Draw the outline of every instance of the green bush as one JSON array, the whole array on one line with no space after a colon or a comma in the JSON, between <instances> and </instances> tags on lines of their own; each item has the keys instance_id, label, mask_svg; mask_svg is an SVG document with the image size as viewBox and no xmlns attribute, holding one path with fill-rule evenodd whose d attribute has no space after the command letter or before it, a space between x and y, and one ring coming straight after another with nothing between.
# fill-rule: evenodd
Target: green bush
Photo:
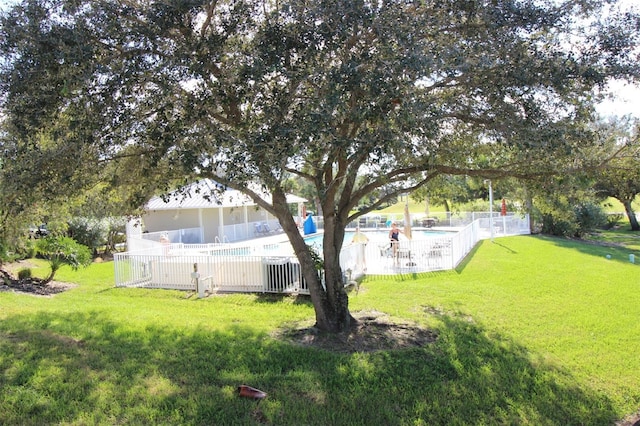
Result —
<instances>
[{"instance_id":1,"label":"green bush","mask_svg":"<svg viewBox=\"0 0 640 426\"><path fill-rule=\"evenodd\" d=\"M31 239L28 239L26 243L22 250L22 254L23 258L32 258L36 256L37 254L37 250L35 241Z\"/></svg>"},{"instance_id":2,"label":"green bush","mask_svg":"<svg viewBox=\"0 0 640 426\"><path fill-rule=\"evenodd\" d=\"M115 251L117 244L124 242L126 239L125 235L126 219L119 217L93 218L79 217L75 217L68 222L68 233L75 241L90 248L93 254L97 255L100 247L104 247L105 252L110 252Z\"/></svg>"},{"instance_id":3,"label":"green bush","mask_svg":"<svg viewBox=\"0 0 640 426\"><path fill-rule=\"evenodd\" d=\"M541 232L544 234L560 236L574 236L578 228L577 223L573 220L567 219L565 215L559 215L552 213L542 213L542 227Z\"/></svg>"},{"instance_id":4,"label":"green bush","mask_svg":"<svg viewBox=\"0 0 640 426\"><path fill-rule=\"evenodd\" d=\"M581 237L592 231L605 227L607 223L607 216L602 206L598 204L590 202L585 202L575 207L574 209L576 217L576 221L578 226L576 237Z\"/></svg>"},{"instance_id":5,"label":"green bush","mask_svg":"<svg viewBox=\"0 0 640 426\"><path fill-rule=\"evenodd\" d=\"M616 226L623 221L625 216L621 213L610 213L606 215L606 225L603 227L608 230L612 229Z\"/></svg>"},{"instance_id":6,"label":"green bush","mask_svg":"<svg viewBox=\"0 0 640 426\"><path fill-rule=\"evenodd\" d=\"M5 244L1 241L0 242L0 264L4 263L9 261L9 256L7 252Z\"/></svg>"},{"instance_id":7,"label":"green bush","mask_svg":"<svg viewBox=\"0 0 640 426\"><path fill-rule=\"evenodd\" d=\"M30 268L23 268L18 271L18 278L19 280L23 280L32 278L32 272Z\"/></svg>"},{"instance_id":8,"label":"green bush","mask_svg":"<svg viewBox=\"0 0 640 426\"><path fill-rule=\"evenodd\" d=\"M21 237L22 238L10 243L6 244L5 247L9 249L2 249L2 262L12 262L19 260L36 257L37 251L35 245L35 240L27 238Z\"/></svg>"},{"instance_id":9,"label":"green bush","mask_svg":"<svg viewBox=\"0 0 640 426\"><path fill-rule=\"evenodd\" d=\"M543 213L542 216L543 221L542 228L542 233L560 236L581 238L588 233L600 228L604 228L607 224L607 216L601 206L590 201L586 201L565 210L557 209Z\"/></svg>"}]
</instances>

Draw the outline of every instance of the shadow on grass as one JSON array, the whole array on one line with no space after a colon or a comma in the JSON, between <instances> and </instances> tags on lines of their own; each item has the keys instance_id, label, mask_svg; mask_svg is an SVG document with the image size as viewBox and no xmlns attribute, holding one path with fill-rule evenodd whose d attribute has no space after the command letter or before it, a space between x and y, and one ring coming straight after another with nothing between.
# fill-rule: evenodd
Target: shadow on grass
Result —
<instances>
[{"instance_id":1,"label":"shadow on grass","mask_svg":"<svg viewBox=\"0 0 640 426\"><path fill-rule=\"evenodd\" d=\"M293 294L271 293L258 293L255 299L256 303L267 304L280 304L284 300L291 300L293 305L300 305L313 306L309 295L301 294Z\"/></svg>"},{"instance_id":2,"label":"shadow on grass","mask_svg":"<svg viewBox=\"0 0 640 426\"><path fill-rule=\"evenodd\" d=\"M493 241L492 244L496 244L495 245L500 247L510 254L517 254L518 252L512 249L501 242L496 240L497 241Z\"/></svg>"},{"instance_id":3,"label":"shadow on grass","mask_svg":"<svg viewBox=\"0 0 640 426\"><path fill-rule=\"evenodd\" d=\"M475 255L479 249L483 242L480 242L480 244L476 244L457 266L455 269L456 273L460 274L464 271Z\"/></svg>"},{"instance_id":4,"label":"shadow on grass","mask_svg":"<svg viewBox=\"0 0 640 426\"><path fill-rule=\"evenodd\" d=\"M377 281L381 279L390 282L401 282L414 281L422 278L435 277L450 274L457 274L457 270L439 270L435 271L418 272L406 273L398 273L390 275L385 275L375 274L367 275L361 279L361 283L365 283L371 281Z\"/></svg>"},{"instance_id":5,"label":"shadow on grass","mask_svg":"<svg viewBox=\"0 0 640 426\"><path fill-rule=\"evenodd\" d=\"M139 330L125 321L116 322L99 312L87 314L44 314L6 318L0 327L0 424L232 424L325 425L478 424L597 425L615 423L616 415L608 398L577 387L569 374L532 359L525 349L508 341L488 337L483 329L466 318L438 313L442 325L437 342L422 348L361 354L336 354L279 341L240 326L232 326L223 331L176 329L158 325ZM248 384L267 392L267 398L259 402L239 397L236 391L239 384Z\"/></svg>"}]
</instances>

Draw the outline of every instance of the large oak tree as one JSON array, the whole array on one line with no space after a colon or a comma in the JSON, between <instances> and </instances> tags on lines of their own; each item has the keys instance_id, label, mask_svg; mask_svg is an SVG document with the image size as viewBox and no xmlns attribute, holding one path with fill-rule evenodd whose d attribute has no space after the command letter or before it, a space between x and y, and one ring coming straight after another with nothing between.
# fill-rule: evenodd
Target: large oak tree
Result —
<instances>
[{"instance_id":1,"label":"large oak tree","mask_svg":"<svg viewBox=\"0 0 640 426\"><path fill-rule=\"evenodd\" d=\"M59 147L73 146L83 155L93 155L92 170L96 174L107 161L121 165L110 181L115 185L139 185L132 198L140 204L154 189L205 177L243 191L278 218L296 253L309 286L319 329L336 331L346 328L352 320L338 262L346 224L367 210L351 213L361 198L377 193L371 209L442 174L465 174L489 177L549 173L583 166L587 158L581 149L592 138L584 122L590 118L594 90L611 78L637 77L638 18L628 13L601 14L605 2L598 0L541 1L519 0L261 0L184 0L162 1L114 0L29 0L7 13L2 22L3 104L13 131L25 143L34 143L34 132L63 125L83 138L53 139ZM292 175L312 183L324 218L324 283L319 280L312 257L284 201ZM256 182L273 195L268 203L253 189Z\"/></svg>"}]
</instances>

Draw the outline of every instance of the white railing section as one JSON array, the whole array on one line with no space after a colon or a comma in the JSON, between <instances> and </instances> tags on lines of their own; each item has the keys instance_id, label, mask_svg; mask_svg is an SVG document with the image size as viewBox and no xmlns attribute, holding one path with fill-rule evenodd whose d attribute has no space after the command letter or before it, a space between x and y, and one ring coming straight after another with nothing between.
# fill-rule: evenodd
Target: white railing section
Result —
<instances>
[{"instance_id":1,"label":"white railing section","mask_svg":"<svg viewBox=\"0 0 640 426\"><path fill-rule=\"evenodd\" d=\"M366 273L372 275L383 275L403 273L415 273L449 269L455 268L456 249L459 245L455 244L457 233L420 240L401 240L398 244L397 253L395 258L390 243L372 242L366 244Z\"/></svg>"},{"instance_id":2,"label":"white railing section","mask_svg":"<svg viewBox=\"0 0 640 426\"><path fill-rule=\"evenodd\" d=\"M225 225L218 228L218 233L223 236L222 239L230 242L234 242L252 239L258 237L271 235L283 232L278 220L262 220L260 221L256 221L238 224Z\"/></svg>"},{"instance_id":3,"label":"white railing section","mask_svg":"<svg viewBox=\"0 0 640 426\"><path fill-rule=\"evenodd\" d=\"M466 226L459 232L454 234L451 238L451 243L450 266L446 269L454 269L466 256L470 252L480 239L480 225L479 221L475 221Z\"/></svg>"},{"instance_id":4,"label":"white railing section","mask_svg":"<svg viewBox=\"0 0 640 426\"><path fill-rule=\"evenodd\" d=\"M204 242L203 232L202 228L197 227L195 228L186 228L182 229L157 232L146 232L141 234L141 239L145 241L160 242L163 238L167 238L172 243L198 244ZM142 247L139 248L144 248L152 246L152 244ZM128 248L130 251L135 249Z\"/></svg>"},{"instance_id":5,"label":"white railing section","mask_svg":"<svg viewBox=\"0 0 640 426\"><path fill-rule=\"evenodd\" d=\"M114 259L116 282L116 287L137 287L187 290L196 291L196 281L191 274L197 270L201 282L207 291L242 292L271 292L278 293L291 292L308 293L308 289L303 279L296 256L277 256L247 255L234 249L213 249L204 254L201 250L181 247L177 249L173 244L168 251L164 252L162 247L144 252L116 254Z\"/></svg>"},{"instance_id":6,"label":"white railing section","mask_svg":"<svg viewBox=\"0 0 640 426\"><path fill-rule=\"evenodd\" d=\"M414 213L410 214L411 225L414 227L423 227L427 228L436 227L463 227L468 225L479 219L487 218L487 220L493 215L489 212L438 212L432 214L427 218L424 213ZM388 229L391 222L395 222L402 226L404 223L404 213L386 214L374 214L370 213L360 217L355 221L349 223L347 228L376 229ZM504 218L507 223L510 220L521 221L527 217L514 212L507 212L506 216L501 216L500 210L493 212L494 223L498 224ZM528 218L526 224L528 225Z\"/></svg>"},{"instance_id":7,"label":"white railing section","mask_svg":"<svg viewBox=\"0 0 640 426\"><path fill-rule=\"evenodd\" d=\"M199 283L211 292L250 292L297 293L308 294L309 290L302 276L300 265L290 245L286 243L255 244L257 242L201 244L164 243L147 240L145 249L114 254L115 281L117 287L142 287L199 291L192 273L197 269ZM453 269L460 263L480 240L495 237L529 234L528 217L506 217L482 217L454 232L439 234L424 239L400 240L396 258L392 254L390 244L382 240L365 243L345 244L340 254L340 263L346 283L364 275L414 273Z\"/></svg>"}]
</instances>

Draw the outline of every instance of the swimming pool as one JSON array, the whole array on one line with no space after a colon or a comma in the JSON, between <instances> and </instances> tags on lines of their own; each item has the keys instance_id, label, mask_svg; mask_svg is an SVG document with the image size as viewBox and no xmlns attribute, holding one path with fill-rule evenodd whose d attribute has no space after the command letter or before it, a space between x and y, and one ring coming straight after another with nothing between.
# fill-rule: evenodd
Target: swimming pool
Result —
<instances>
[{"instance_id":1,"label":"swimming pool","mask_svg":"<svg viewBox=\"0 0 640 426\"><path fill-rule=\"evenodd\" d=\"M432 238L455 235L455 232L445 231L421 230L412 230L412 240L426 240ZM389 231L360 231L368 238L369 242L389 242ZM317 245L322 245L323 239L323 234L319 233L311 236L304 237L305 242L310 245L316 244ZM343 244L348 244L352 242L355 232L346 232L344 239ZM409 241L404 234L400 234L400 241Z\"/></svg>"}]
</instances>

